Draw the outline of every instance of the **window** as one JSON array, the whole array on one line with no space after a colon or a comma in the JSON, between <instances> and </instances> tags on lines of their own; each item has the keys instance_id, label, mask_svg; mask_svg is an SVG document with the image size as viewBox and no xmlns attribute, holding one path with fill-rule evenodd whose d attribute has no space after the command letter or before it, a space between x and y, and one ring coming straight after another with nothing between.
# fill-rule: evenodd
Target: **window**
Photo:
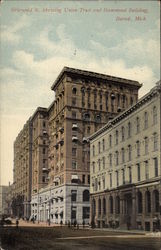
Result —
<instances>
[{"instance_id":1,"label":"window","mask_svg":"<svg viewBox=\"0 0 161 250\"><path fill-rule=\"evenodd\" d=\"M71 218L72 220L76 220L77 207L73 206L71 206Z\"/></svg>"},{"instance_id":2,"label":"window","mask_svg":"<svg viewBox=\"0 0 161 250\"><path fill-rule=\"evenodd\" d=\"M72 118L75 119L76 119L76 112L74 111L72 111Z\"/></svg>"},{"instance_id":3,"label":"window","mask_svg":"<svg viewBox=\"0 0 161 250\"><path fill-rule=\"evenodd\" d=\"M109 201L110 209L110 213L113 214L113 198L114 197L110 196Z\"/></svg>"},{"instance_id":4,"label":"window","mask_svg":"<svg viewBox=\"0 0 161 250\"><path fill-rule=\"evenodd\" d=\"M137 195L137 199L138 203L137 201L138 205L138 213L142 213L142 194L139 190L138 192Z\"/></svg>"},{"instance_id":5,"label":"window","mask_svg":"<svg viewBox=\"0 0 161 250\"><path fill-rule=\"evenodd\" d=\"M93 150L93 156L95 156L95 148L94 144L92 148Z\"/></svg>"},{"instance_id":6,"label":"window","mask_svg":"<svg viewBox=\"0 0 161 250\"><path fill-rule=\"evenodd\" d=\"M72 98L72 105L75 106L76 104L76 98Z\"/></svg>"},{"instance_id":7,"label":"window","mask_svg":"<svg viewBox=\"0 0 161 250\"><path fill-rule=\"evenodd\" d=\"M126 140L125 139L125 128L123 127L122 126L121 131L122 141Z\"/></svg>"},{"instance_id":8,"label":"window","mask_svg":"<svg viewBox=\"0 0 161 250\"><path fill-rule=\"evenodd\" d=\"M102 143L102 148L104 152L105 149L105 140L103 138Z\"/></svg>"},{"instance_id":9,"label":"window","mask_svg":"<svg viewBox=\"0 0 161 250\"><path fill-rule=\"evenodd\" d=\"M90 184L90 175L88 175L88 184Z\"/></svg>"},{"instance_id":10,"label":"window","mask_svg":"<svg viewBox=\"0 0 161 250\"><path fill-rule=\"evenodd\" d=\"M98 182L96 177L95 182L95 191L97 191L98 187Z\"/></svg>"},{"instance_id":11,"label":"window","mask_svg":"<svg viewBox=\"0 0 161 250\"><path fill-rule=\"evenodd\" d=\"M126 170L122 169L122 183L125 184L125 171Z\"/></svg>"},{"instance_id":12,"label":"window","mask_svg":"<svg viewBox=\"0 0 161 250\"><path fill-rule=\"evenodd\" d=\"M130 166L129 169L129 183L132 183L132 170Z\"/></svg>"},{"instance_id":13,"label":"window","mask_svg":"<svg viewBox=\"0 0 161 250\"><path fill-rule=\"evenodd\" d=\"M46 181L46 177L44 176L42 176L42 182L44 183Z\"/></svg>"},{"instance_id":14,"label":"window","mask_svg":"<svg viewBox=\"0 0 161 250\"><path fill-rule=\"evenodd\" d=\"M140 142L138 140L136 143L136 149L137 157L141 156L140 155Z\"/></svg>"},{"instance_id":15,"label":"window","mask_svg":"<svg viewBox=\"0 0 161 250\"><path fill-rule=\"evenodd\" d=\"M72 156L76 156L77 154L77 148L72 148Z\"/></svg>"},{"instance_id":16,"label":"window","mask_svg":"<svg viewBox=\"0 0 161 250\"><path fill-rule=\"evenodd\" d=\"M132 157L132 149L131 145L128 145L128 160L131 161Z\"/></svg>"},{"instance_id":17,"label":"window","mask_svg":"<svg viewBox=\"0 0 161 250\"><path fill-rule=\"evenodd\" d=\"M157 122L157 109L155 105L153 108L153 124L156 124Z\"/></svg>"},{"instance_id":18,"label":"window","mask_svg":"<svg viewBox=\"0 0 161 250\"><path fill-rule=\"evenodd\" d=\"M122 163L126 162L125 161L125 151L123 147L121 150L122 159Z\"/></svg>"},{"instance_id":19,"label":"window","mask_svg":"<svg viewBox=\"0 0 161 250\"><path fill-rule=\"evenodd\" d=\"M74 86L72 89L72 94L74 94L74 96L77 92L77 90Z\"/></svg>"},{"instance_id":20,"label":"window","mask_svg":"<svg viewBox=\"0 0 161 250\"><path fill-rule=\"evenodd\" d=\"M101 199L99 197L98 204L98 214L101 215Z\"/></svg>"},{"instance_id":21,"label":"window","mask_svg":"<svg viewBox=\"0 0 161 250\"><path fill-rule=\"evenodd\" d=\"M43 154L47 153L46 152L46 149L44 147L43 149Z\"/></svg>"},{"instance_id":22,"label":"window","mask_svg":"<svg viewBox=\"0 0 161 250\"><path fill-rule=\"evenodd\" d=\"M116 185L119 186L119 175L117 170L116 173Z\"/></svg>"},{"instance_id":23,"label":"window","mask_svg":"<svg viewBox=\"0 0 161 250\"><path fill-rule=\"evenodd\" d=\"M82 183L85 184L85 175L82 175Z\"/></svg>"},{"instance_id":24,"label":"window","mask_svg":"<svg viewBox=\"0 0 161 250\"><path fill-rule=\"evenodd\" d=\"M140 120L138 116L136 119L136 133L139 133L140 131Z\"/></svg>"},{"instance_id":25,"label":"window","mask_svg":"<svg viewBox=\"0 0 161 250\"><path fill-rule=\"evenodd\" d=\"M120 214L120 197L118 196L116 196L115 202L115 206L116 214Z\"/></svg>"},{"instance_id":26,"label":"window","mask_svg":"<svg viewBox=\"0 0 161 250\"><path fill-rule=\"evenodd\" d=\"M102 177L102 181L103 189L105 189L105 179L106 178Z\"/></svg>"},{"instance_id":27,"label":"window","mask_svg":"<svg viewBox=\"0 0 161 250\"><path fill-rule=\"evenodd\" d=\"M103 213L105 216L106 212L106 200L107 199L103 198Z\"/></svg>"},{"instance_id":28,"label":"window","mask_svg":"<svg viewBox=\"0 0 161 250\"><path fill-rule=\"evenodd\" d=\"M71 202L76 202L77 198L77 190L71 190Z\"/></svg>"},{"instance_id":29,"label":"window","mask_svg":"<svg viewBox=\"0 0 161 250\"><path fill-rule=\"evenodd\" d=\"M46 123L47 122L43 121L43 127L46 127Z\"/></svg>"},{"instance_id":30,"label":"window","mask_svg":"<svg viewBox=\"0 0 161 250\"><path fill-rule=\"evenodd\" d=\"M110 187L112 187L112 173L110 173Z\"/></svg>"},{"instance_id":31,"label":"window","mask_svg":"<svg viewBox=\"0 0 161 250\"><path fill-rule=\"evenodd\" d=\"M147 129L148 127L148 113L146 111L144 114L144 129Z\"/></svg>"},{"instance_id":32,"label":"window","mask_svg":"<svg viewBox=\"0 0 161 250\"><path fill-rule=\"evenodd\" d=\"M154 174L156 178L158 175L158 158L154 158Z\"/></svg>"},{"instance_id":33,"label":"window","mask_svg":"<svg viewBox=\"0 0 161 250\"><path fill-rule=\"evenodd\" d=\"M148 137L146 137L144 138L145 148L145 154L148 154Z\"/></svg>"},{"instance_id":34,"label":"window","mask_svg":"<svg viewBox=\"0 0 161 250\"><path fill-rule=\"evenodd\" d=\"M140 164L138 162L137 167L137 180L140 181L141 180L140 176L141 178L140 171Z\"/></svg>"},{"instance_id":35,"label":"window","mask_svg":"<svg viewBox=\"0 0 161 250\"><path fill-rule=\"evenodd\" d=\"M149 191L146 191L145 196L145 204L146 212L149 213L151 212L151 196Z\"/></svg>"},{"instance_id":36,"label":"window","mask_svg":"<svg viewBox=\"0 0 161 250\"><path fill-rule=\"evenodd\" d=\"M103 157L102 160L103 164L102 162L103 166L103 169L105 169L105 157Z\"/></svg>"},{"instance_id":37,"label":"window","mask_svg":"<svg viewBox=\"0 0 161 250\"><path fill-rule=\"evenodd\" d=\"M149 168L148 161L145 161L145 179L147 180L149 177Z\"/></svg>"},{"instance_id":38,"label":"window","mask_svg":"<svg viewBox=\"0 0 161 250\"><path fill-rule=\"evenodd\" d=\"M110 135L109 138L109 147L112 147L112 135Z\"/></svg>"},{"instance_id":39,"label":"window","mask_svg":"<svg viewBox=\"0 0 161 250\"><path fill-rule=\"evenodd\" d=\"M75 170L77 169L77 162L76 161L72 161L72 169Z\"/></svg>"},{"instance_id":40,"label":"window","mask_svg":"<svg viewBox=\"0 0 161 250\"><path fill-rule=\"evenodd\" d=\"M129 121L128 126L128 138L132 137L131 136L131 123Z\"/></svg>"},{"instance_id":41,"label":"window","mask_svg":"<svg viewBox=\"0 0 161 250\"><path fill-rule=\"evenodd\" d=\"M95 162L93 162L92 165L93 169L93 173L95 173Z\"/></svg>"},{"instance_id":42,"label":"window","mask_svg":"<svg viewBox=\"0 0 161 250\"><path fill-rule=\"evenodd\" d=\"M99 158L98 160L98 169L100 172L101 168L101 162Z\"/></svg>"},{"instance_id":43,"label":"window","mask_svg":"<svg viewBox=\"0 0 161 250\"><path fill-rule=\"evenodd\" d=\"M154 143L154 151L157 151L158 149L158 138L157 133L154 133L153 135L154 139L153 137Z\"/></svg>"},{"instance_id":44,"label":"window","mask_svg":"<svg viewBox=\"0 0 161 250\"><path fill-rule=\"evenodd\" d=\"M100 142L98 142L98 153L102 152L101 151Z\"/></svg>"},{"instance_id":45,"label":"window","mask_svg":"<svg viewBox=\"0 0 161 250\"><path fill-rule=\"evenodd\" d=\"M119 154L117 150L115 154L116 158L116 166L118 166L119 162Z\"/></svg>"},{"instance_id":46,"label":"window","mask_svg":"<svg viewBox=\"0 0 161 250\"><path fill-rule=\"evenodd\" d=\"M109 162L111 168L112 166L112 154L109 154Z\"/></svg>"},{"instance_id":47,"label":"window","mask_svg":"<svg viewBox=\"0 0 161 250\"><path fill-rule=\"evenodd\" d=\"M89 219L90 217L90 207L83 207L83 212L82 219Z\"/></svg>"},{"instance_id":48,"label":"window","mask_svg":"<svg viewBox=\"0 0 161 250\"><path fill-rule=\"evenodd\" d=\"M116 146L118 143L118 131L116 129L116 135L115 133L116 139Z\"/></svg>"},{"instance_id":49,"label":"window","mask_svg":"<svg viewBox=\"0 0 161 250\"><path fill-rule=\"evenodd\" d=\"M83 202L87 202L91 199L90 198L89 190L84 190L83 193Z\"/></svg>"}]
</instances>

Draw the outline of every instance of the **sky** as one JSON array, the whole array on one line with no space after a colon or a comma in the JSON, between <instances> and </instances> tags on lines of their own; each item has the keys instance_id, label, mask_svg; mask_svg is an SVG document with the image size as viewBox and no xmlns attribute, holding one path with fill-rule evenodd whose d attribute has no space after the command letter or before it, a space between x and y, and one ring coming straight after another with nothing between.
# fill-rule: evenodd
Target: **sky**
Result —
<instances>
[{"instance_id":1,"label":"sky","mask_svg":"<svg viewBox=\"0 0 161 250\"><path fill-rule=\"evenodd\" d=\"M54 99L54 93L51 89L52 84L64 66L72 67L106 74L130 79L138 81L144 85L139 92L140 97L150 90L160 78L160 19L159 12L160 8L159 1L67 1L37 1L22 1L15 0L11 1L3 0L1 4L1 45L0 50L1 56L0 95L0 173L0 185L8 185L9 181L12 183L13 167L13 143L25 123L34 112L38 106L44 107L48 107Z\"/></svg>"}]
</instances>

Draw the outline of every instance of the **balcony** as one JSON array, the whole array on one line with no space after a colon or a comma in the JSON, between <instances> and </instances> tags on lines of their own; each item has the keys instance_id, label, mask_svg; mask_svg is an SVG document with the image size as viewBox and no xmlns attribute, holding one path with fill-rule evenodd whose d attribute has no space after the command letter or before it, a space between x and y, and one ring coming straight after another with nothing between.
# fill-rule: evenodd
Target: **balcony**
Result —
<instances>
[{"instance_id":1,"label":"balcony","mask_svg":"<svg viewBox=\"0 0 161 250\"><path fill-rule=\"evenodd\" d=\"M72 130L77 130L78 126L77 124L73 124L72 126Z\"/></svg>"},{"instance_id":2,"label":"balcony","mask_svg":"<svg viewBox=\"0 0 161 250\"><path fill-rule=\"evenodd\" d=\"M78 141L78 137L77 136L73 136L72 139L73 142L77 142Z\"/></svg>"}]
</instances>

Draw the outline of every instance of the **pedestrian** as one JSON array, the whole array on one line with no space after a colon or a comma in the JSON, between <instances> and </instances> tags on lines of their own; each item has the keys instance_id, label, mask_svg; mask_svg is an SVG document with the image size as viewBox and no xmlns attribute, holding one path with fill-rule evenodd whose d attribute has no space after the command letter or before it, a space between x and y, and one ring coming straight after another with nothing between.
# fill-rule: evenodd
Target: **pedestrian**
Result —
<instances>
[{"instance_id":1,"label":"pedestrian","mask_svg":"<svg viewBox=\"0 0 161 250\"><path fill-rule=\"evenodd\" d=\"M79 230L79 223L77 223L77 230Z\"/></svg>"},{"instance_id":2,"label":"pedestrian","mask_svg":"<svg viewBox=\"0 0 161 250\"><path fill-rule=\"evenodd\" d=\"M85 225L85 221L83 219L83 223L82 224L84 229Z\"/></svg>"},{"instance_id":3,"label":"pedestrian","mask_svg":"<svg viewBox=\"0 0 161 250\"><path fill-rule=\"evenodd\" d=\"M19 222L18 218L17 220L16 218L16 228L18 228Z\"/></svg>"},{"instance_id":4,"label":"pedestrian","mask_svg":"<svg viewBox=\"0 0 161 250\"><path fill-rule=\"evenodd\" d=\"M60 222L61 228L63 224L63 223L62 219Z\"/></svg>"},{"instance_id":5,"label":"pedestrian","mask_svg":"<svg viewBox=\"0 0 161 250\"><path fill-rule=\"evenodd\" d=\"M68 219L68 228L70 228L70 221Z\"/></svg>"}]
</instances>

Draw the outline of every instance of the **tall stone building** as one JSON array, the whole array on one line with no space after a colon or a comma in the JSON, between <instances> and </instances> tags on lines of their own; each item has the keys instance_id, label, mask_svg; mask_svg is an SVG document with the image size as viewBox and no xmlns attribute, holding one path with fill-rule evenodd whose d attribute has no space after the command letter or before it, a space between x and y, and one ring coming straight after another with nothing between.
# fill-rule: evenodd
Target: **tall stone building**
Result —
<instances>
[{"instance_id":1,"label":"tall stone building","mask_svg":"<svg viewBox=\"0 0 161 250\"><path fill-rule=\"evenodd\" d=\"M90 137L90 146L91 154L90 158L91 170L90 168L91 180L90 190L91 196L91 221L99 227L120 227L125 228L129 227L136 229L153 230L158 229L161 219L161 131L161 86L159 81L156 86L136 103L108 123Z\"/></svg>"},{"instance_id":2,"label":"tall stone building","mask_svg":"<svg viewBox=\"0 0 161 250\"><path fill-rule=\"evenodd\" d=\"M48 112L46 108L38 107L37 109L31 118L32 126L32 194L37 193L39 189L40 189L46 186L48 182L48 145L49 141L48 136Z\"/></svg>"},{"instance_id":3,"label":"tall stone building","mask_svg":"<svg viewBox=\"0 0 161 250\"><path fill-rule=\"evenodd\" d=\"M141 86L138 82L121 78L65 67L61 72L53 84L51 89L55 91L55 100L48 109L49 121L49 146L48 157L49 183L47 187L40 190L37 194L33 194L32 199L32 215L39 220L47 220L57 223L64 222L77 220L80 224L84 219L87 223L89 219L89 209L90 205L89 201L90 167L90 153L88 140L87 138L119 113L123 111L128 107L137 102L138 96L138 90Z\"/></svg>"},{"instance_id":4,"label":"tall stone building","mask_svg":"<svg viewBox=\"0 0 161 250\"><path fill-rule=\"evenodd\" d=\"M13 183L14 187L13 192L12 207L13 215L21 217L29 217L30 215L31 190L32 182L32 124L30 118L26 123L23 128L18 135L14 143L14 161L13 178L14 182Z\"/></svg>"}]
</instances>

